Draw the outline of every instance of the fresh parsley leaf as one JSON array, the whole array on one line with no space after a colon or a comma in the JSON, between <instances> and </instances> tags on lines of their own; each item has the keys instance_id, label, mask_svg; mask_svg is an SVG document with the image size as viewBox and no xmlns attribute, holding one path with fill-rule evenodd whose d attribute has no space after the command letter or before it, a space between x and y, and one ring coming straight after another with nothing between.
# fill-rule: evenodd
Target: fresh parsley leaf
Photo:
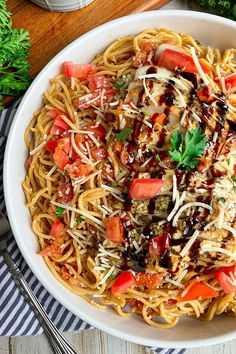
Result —
<instances>
[{"instance_id":1,"label":"fresh parsley leaf","mask_svg":"<svg viewBox=\"0 0 236 354\"><path fill-rule=\"evenodd\" d=\"M120 142L124 142L127 139L129 135L133 133L133 129L131 128L127 128L123 129L120 133L118 133L115 135L117 140L122 141Z\"/></svg>"},{"instance_id":2,"label":"fresh parsley leaf","mask_svg":"<svg viewBox=\"0 0 236 354\"><path fill-rule=\"evenodd\" d=\"M65 209L61 207L59 207L55 210L57 211L55 212L57 216L60 216L64 214Z\"/></svg>"},{"instance_id":3,"label":"fresh parsley leaf","mask_svg":"<svg viewBox=\"0 0 236 354\"><path fill-rule=\"evenodd\" d=\"M116 81L113 85L113 86L115 89L119 89L123 87L125 84L125 82L120 82Z\"/></svg>"},{"instance_id":4,"label":"fresh parsley leaf","mask_svg":"<svg viewBox=\"0 0 236 354\"><path fill-rule=\"evenodd\" d=\"M114 276L116 275L112 274L107 278L112 280L116 277Z\"/></svg>"},{"instance_id":5,"label":"fresh parsley leaf","mask_svg":"<svg viewBox=\"0 0 236 354\"><path fill-rule=\"evenodd\" d=\"M233 191L236 191L236 187L233 187Z\"/></svg>"},{"instance_id":6,"label":"fresh parsley leaf","mask_svg":"<svg viewBox=\"0 0 236 354\"><path fill-rule=\"evenodd\" d=\"M236 19L236 7L235 0L195 0L195 3L201 6L208 8L218 14L221 15L228 17L232 19Z\"/></svg>"},{"instance_id":7,"label":"fresh parsley leaf","mask_svg":"<svg viewBox=\"0 0 236 354\"><path fill-rule=\"evenodd\" d=\"M76 219L76 223L81 223L79 222L85 221L85 219L81 217L80 217Z\"/></svg>"},{"instance_id":8,"label":"fresh parsley leaf","mask_svg":"<svg viewBox=\"0 0 236 354\"><path fill-rule=\"evenodd\" d=\"M236 181L236 176L233 176L232 179L235 183Z\"/></svg>"},{"instance_id":9,"label":"fresh parsley leaf","mask_svg":"<svg viewBox=\"0 0 236 354\"><path fill-rule=\"evenodd\" d=\"M12 29L11 13L6 10L6 0L0 0L0 94L2 102L4 101L4 96L19 96L26 90L31 82L29 71L30 67L26 57L29 55L29 48L31 44L29 40L29 31L22 29L18 30L16 29ZM0 110L4 108L2 103L0 105Z\"/></svg>"},{"instance_id":10,"label":"fresh parsley leaf","mask_svg":"<svg viewBox=\"0 0 236 354\"><path fill-rule=\"evenodd\" d=\"M171 136L171 143L172 149L169 153L173 160L178 162L177 168L181 167L182 168L186 168L187 171L194 168L198 165L199 161L199 157L200 157L204 154L204 150L206 146L206 135L202 131L200 127L198 127L189 131L183 137L183 133L179 131L174 131Z\"/></svg>"}]
</instances>

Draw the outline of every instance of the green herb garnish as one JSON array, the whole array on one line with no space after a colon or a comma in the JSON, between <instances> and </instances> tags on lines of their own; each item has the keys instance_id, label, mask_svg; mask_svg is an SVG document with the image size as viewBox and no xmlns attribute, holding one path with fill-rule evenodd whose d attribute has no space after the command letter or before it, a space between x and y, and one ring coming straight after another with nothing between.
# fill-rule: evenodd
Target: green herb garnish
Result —
<instances>
[{"instance_id":1,"label":"green herb garnish","mask_svg":"<svg viewBox=\"0 0 236 354\"><path fill-rule=\"evenodd\" d=\"M122 141L120 142L124 142L127 138L129 135L133 133L133 129L131 128L127 128L123 129L120 133L118 133L115 135L117 140Z\"/></svg>"},{"instance_id":2,"label":"green herb garnish","mask_svg":"<svg viewBox=\"0 0 236 354\"><path fill-rule=\"evenodd\" d=\"M171 136L171 142L172 150L168 152L171 156L173 161L178 161L177 169L181 166L187 170L193 169L197 166L199 162L199 158L204 154L204 150L206 146L206 135L202 131L200 127L195 128L197 129L193 129L187 132L184 137L182 132L178 131L173 132Z\"/></svg>"},{"instance_id":3,"label":"green herb garnish","mask_svg":"<svg viewBox=\"0 0 236 354\"><path fill-rule=\"evenodd\" d=\"M116 277L114 276L116 275L112 274L107 278L112 280Z\"/></svg>"},{"instance_id":4,"label":"green herb garnish","mask_svg":"<svg viewBox=\"0 0 236 354\"><path fill-rule=\"evenodd\" d=\"M85 221L85 219L81 217L80 217L76 219L76 223L81 223L79 222Z\"/></svg>"},{"instance_id":5,"label":"green herb garnish","mask_svg":"<svg viewBox=\"0 0 236 354\"><path fill-rule=\"evenodd\" d=\"M220 15L222 15L228 17L232 19L236 19L236 7L235 0L195 0L195 3L201 6L208 8L213 11Z\"/></svg>"},{"instance_id":6,"label":"green herb garnish","mask_svg":"<svg viewBox=\"0 0 236 354\"><path fill-rule=\"evenodd\" d=\"M114 88L118 89L122 88L125 84L125 82L120 82L116 81L113 85Z\"/></svg>"},{"instance_id":7,"label":"green herb garnish","mask_svg":"<svg viewBox=\"0 0 236 354\"><path fill-rule=\"evenodd\" d=\"M233 187L233 191L236 191L236 187Z\"/></svg>"},{"instance_id":8,"label":"green herb garnish","mask_svg":"<svg viewBox=\"0 0 236 354\"><path fill-rule=\"evenodd\" d=\"M0 102L0 110L4 108L4 97L9 96L18 96L25 92L31 81L29 74L29 64L27 61L27 57L29 54L29 48L31 44L29 41L29 31L22 29L12 29L11 13L6 10L6 0L0 0Z\"/></svg>"},{"instance_id":9,"label":"green herb garnish","mask_svg":"<svg viewBox=\"0 0 236 354\"><path fill-rule=\"evenodd\" d=\"M235 183L236 181L236 176L233 176L232 179Z\"/></svg>"},{"instance_id":10,"label":"green herb garnish","mask_svg":"<svg viewBox=\"0 0 236 354\"><path fill-rule=\"evenodd\" d=\"M65 209L61 207L58 207L56 210L55 214L58 216L60 216L64 214Z\"/></svg>"}]
</instances>

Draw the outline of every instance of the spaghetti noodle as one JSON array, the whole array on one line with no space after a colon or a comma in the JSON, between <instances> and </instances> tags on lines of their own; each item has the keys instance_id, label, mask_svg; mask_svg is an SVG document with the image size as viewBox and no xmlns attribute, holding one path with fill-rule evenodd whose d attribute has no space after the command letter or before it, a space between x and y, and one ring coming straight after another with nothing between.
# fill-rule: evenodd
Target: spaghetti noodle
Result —
<instances>
[{"instance_id":1,"label":"spaghetti noodle","mask_svg":"<svg viewBox=\"0 0 236 354\"><path fill-rule=\"evenodd\" d=\"M192 316L209 320L221 313L235 316L236 304L235 294L236 288L236 239L235 222L236 200L235 184L236 144L235 126L236 120L236 70L235 49L229 49L222 53L216 48L205 47L188 35L180 34L161 28L146 30L136 36L130 36L116 40L103 53L96 56L92 64L82 64L64 63L64 73L50 80L50 89L45 93L42 106L35 114L25 133L25 141L29 154L26 165L27 172L23 187L26 197L26 204L32 216L32 227L39 240L41 249L38 253L43 256L50 270L63 285L96 307L113 306L119 315L127 317L138 312L149 325L159 328L173 327L182 316Z\"/></svg>"}]
</instances>

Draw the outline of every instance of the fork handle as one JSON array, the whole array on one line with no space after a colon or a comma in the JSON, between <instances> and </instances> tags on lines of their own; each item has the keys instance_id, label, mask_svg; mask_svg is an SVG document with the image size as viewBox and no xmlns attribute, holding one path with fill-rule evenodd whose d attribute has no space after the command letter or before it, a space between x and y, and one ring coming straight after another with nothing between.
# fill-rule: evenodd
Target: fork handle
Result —
<instances>
[{"instance_id":1,"label":"fork handle","mask_svg":"<svg viewBox=\"0 0 236 354\"><path fill-rule=\"evenodd\" d=\"M23 276L19 269L12 259L10 255L6 252L2 252L2 255L17 286L22 294L28 302L44 330L53 349L55 354L79 354L71 345L63 335L59 331L51 320L42 306L39 302L26 281Z\"/></svg>"}]
</instances>

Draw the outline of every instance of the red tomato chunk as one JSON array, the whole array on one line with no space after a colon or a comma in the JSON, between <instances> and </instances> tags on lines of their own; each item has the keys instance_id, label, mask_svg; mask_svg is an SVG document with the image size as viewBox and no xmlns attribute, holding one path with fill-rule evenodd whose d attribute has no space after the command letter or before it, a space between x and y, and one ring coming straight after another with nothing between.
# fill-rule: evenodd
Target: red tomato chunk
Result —
<instances>
[{"instance_id":1,"label":"red tomato chunk","mask_svg":"<svg viewBox=\"0 0 236 354\"><path fill-rule=\"evenodd\" d=\"M131 184L130 188L129 193L130 198L134 200L139 200L150 199L156 196L160 191L164 184L164 180L158 179L134 179Z\"/></svg>"},{"instance_id":2,"label":"red tomato chunk","mask_svg":"<svg viewBox=\"0 0 236 354\"><path fill-rule=\"evenodd\" d=\"M106 232L106 238L112 242L115 243L122 243L124 240L125 239L123 226L121 222L121 220L119 216L115 216L113 217L109 217L104 220Z\"/></svg>"},{"instance_id":3,"label":"red tomato chunk","mask_svg":"<svg viewBox=\"0 0 236 354\"><path fill-rule=\"evenodd\" d=\"M65 61L64 64L64 73L67 79L68 78L69 79L73 77L78 78L85 78L89 75L96 73L97 69L96 65L92 64L75 64L71 61Z\"/></svg>"},{"instance_id":4,"label":"red tomato chunk","mask_svg":"<svg viewBox=\"0 0 236 354\"><path fill-rule=\"evenodd\" d=\"M215 277L220 284L225 293L236 292L236 265L232 265L234 266L224 267L220 269L215 273L214 274Z\"/></svg>"},{"instance_id":5,"label":"red tomato chunk","mask_svg":"<svg viewBox=\"0 0 236 354\"><path fill-rule=\"evenodd\" d=\"M174 71L175 71L176 68L181 69L185 72L193 73L198 75L198 71L195 65L193 58L189 55L170 49L165 49L161 54L158 62L158 66L163 67L169 70ZM205 73L209 73L211 71L205 65L201 63L201 58L199 61L202 68Z\"/></svg>"},{"instance_id":6,"label":"red tomato chunk","mask_svg":"<svg viewBox=\"0 0 236 354\"><path fill-rule=\"evenodd\" d=\"M122 272L115 280L112 286L111 291L114 295L117 295L127 291L128 290L133 286L135 285L135 278L131 272L125 271L126 272Z\"/></svg>"},{"instance_id":7,"label":"red tomato chunk","mask_svg":"<svg viewBox=\"0 0 236 354\"><path fill-rule=\"evenodd\" d=\"M184 290L183 291L179 298L179 301L183 302L184 301L190 301L195 300L201 298L205 299L215 297L219 294L216 291L210 287L202 282L198 281L192 281L194 282L190 283L188 287Z\"/></svg>"}]
</instances>

